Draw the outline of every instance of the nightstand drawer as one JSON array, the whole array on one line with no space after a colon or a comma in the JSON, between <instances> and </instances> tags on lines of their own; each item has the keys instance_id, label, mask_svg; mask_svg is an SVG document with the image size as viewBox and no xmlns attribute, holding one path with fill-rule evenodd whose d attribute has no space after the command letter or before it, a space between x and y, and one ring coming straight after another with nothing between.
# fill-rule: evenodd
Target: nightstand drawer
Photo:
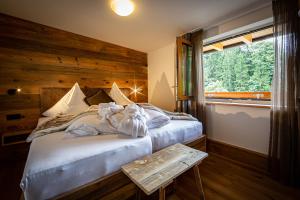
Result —
<instances>
[{"instance_id":1,"label":"nightstand drawer","mask_svg":"<svg viewBox=\"0 0 300 200\"><path fill-rule=\"evenodd\" d=\"M31 130L23 130L25 131L20 131L12 133L6 133L2 134L2 143L1 141L2 146L4 146L16 144L22 143L26 142L26 139L31 132Z\"/></svg>"},{"instance_id":2,"label":"nightstand drawer","mask_svg":"<svg viewBox=\"0 0 300 200\"><path fill-rule=\"evenodd\" d=\"M1 111L0 114L0 129L1 133L6 132L11 132L23 130L31 130L35 128L37 124L38 119L40 115L40 110L38 109L26 109L22 110L17 110Z\"/></svg>"}]
</instances>

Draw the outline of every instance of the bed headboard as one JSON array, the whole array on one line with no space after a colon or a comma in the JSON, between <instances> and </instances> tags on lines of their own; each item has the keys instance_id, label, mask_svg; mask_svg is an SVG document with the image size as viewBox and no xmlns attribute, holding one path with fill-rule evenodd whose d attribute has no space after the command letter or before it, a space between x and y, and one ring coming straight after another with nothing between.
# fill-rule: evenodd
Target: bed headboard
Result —
<instances>
[{"instance_id":1,"label":"bed headboard","mask_svg":"<svg viewBox=\"0 0 300 200\"><path fill-rule=\"evenodd\" d=\"M40 109L41 113L42 113L51 107L67 93L71 88L41 88L40 95ZM108 93L110 90L110 88L90 88L84 87L86 88L81 88L83 92L86 96L91 96L96 93L99 89L101 89ZM120 88L123 93L130 99L133 101L135 101L134 97L131 94L130 96L131 89L127 88Z\"/></svg>"}]
</instances>

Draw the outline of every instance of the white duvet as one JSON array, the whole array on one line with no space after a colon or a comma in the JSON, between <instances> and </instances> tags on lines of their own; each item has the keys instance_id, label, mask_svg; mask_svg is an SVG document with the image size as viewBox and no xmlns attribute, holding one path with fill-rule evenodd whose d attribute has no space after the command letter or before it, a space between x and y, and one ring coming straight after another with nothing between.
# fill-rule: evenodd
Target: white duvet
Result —
<instances>
[{"instance_id":1,"label":"white duvet","mask_svg":"<svg viewBox=\"0 0 300 200\"><path fill-rule=\"evenodd\" d=\"M20 186L24 192L25 200L49 199L68 191L96 180L119 170L121 166L141 157L152 153L152 145L150 136L135 138L119 134L108 134L84 137L77 137L73 135L68 135L62 131L35 138L31 144L29 153Z\"/></svg>"}]
</instances>

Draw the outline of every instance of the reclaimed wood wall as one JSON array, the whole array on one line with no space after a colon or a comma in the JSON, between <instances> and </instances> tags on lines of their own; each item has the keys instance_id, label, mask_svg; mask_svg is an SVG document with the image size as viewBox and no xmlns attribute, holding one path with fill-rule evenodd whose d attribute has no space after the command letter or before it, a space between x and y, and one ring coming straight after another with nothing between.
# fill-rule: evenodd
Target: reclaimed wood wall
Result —
<instances>
[{"instance_id":1,"label":"reclaimed wood wall","mask_svg":"<svg viewBox=\"0 0 300 200\"><path fill-rule=\"evenodd\" d=\"M147 57L146 53L141 52L83 36L20 19L2 14L0 14L0 124L0 129L1 133L14 133L20 131L27 131L34 128L40 113L40 92L41 88L50 87L69 88L77 81L81 87L104 88L110 88L114 80L121 88L130 88L135 84L143 89L142 95L138 95L137 101L147 101ZM21 92L15 95L7 95L7 89L21 88ZM19 114L23 117L18 120L7 120L8 114Z\"/></svg>"}]
</instances>

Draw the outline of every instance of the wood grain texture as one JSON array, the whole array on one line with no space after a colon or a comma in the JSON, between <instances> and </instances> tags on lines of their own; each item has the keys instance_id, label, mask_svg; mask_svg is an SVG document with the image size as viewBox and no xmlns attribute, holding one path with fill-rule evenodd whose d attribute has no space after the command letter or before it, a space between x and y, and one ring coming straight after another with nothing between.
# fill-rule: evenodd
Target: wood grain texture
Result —
<instances>
[{"instance_id":1,"label":"wood grain texture","mask_svg":"<svg viewBox=\"0 0 300 200\"><path fill-rule=\"evenodd\" d=\"M247 169L228 160L209 152L209 156L199 165L199 169L204 189L206 200L279 200L296 200L300 199L300 190L282 185L278 182L272 179L266 175L250 169ZM176 181L178 185L182 186L176 193L181 193L185 198L183 199L195 200L199 200L199 193L195 186L194 174L188 171ZM169 198L168 200L173 200L177 199L175 195Z\"/></svg>"},{"instance_id":2,"label":"wood grain texture","mask_svg":"<svg viewBox=\"0 0 300 200\"><path fill-rule=\"evenodd\" d=\"M79 83L81 87L100 88L110 88L113 82L116 82L120 88L129 88L135 85L142 88L142 93L143 94L131 99L138 102L147 102L148 87L147 84L147 54L138 51L90 38L68 32L6 15L0 13L0 119L0 133L9 132L15 130L24 130L31 129L35 126L38 116L36 113L40 113L40 94L42 88L71 88L75 82ZM5 121L6 113L20 114L24 116L21 121ZM7 95L7 89L22 88L21 93L11 96Z\"/></svg>"},{"instance_id":3,"label":"wood grain texture","mask_svg":"<svg viewBox=\"0 0 300 200\"><path fill-rule=\"evenodd\" d=\"M267 155L266 155L252 151L239 147L220 142L209 139L207 141L207 147L209 152L230 160L230 161L248 168L251 168L252 170L256 170L263 173L268 173L268 164Z\"/></svg>"},{"instance_id":4,"label":"wood grain texture","mask_svg":"<svg viewBox=\"0 0 300 200\"><path fill-rule=\"evenodd\" d=\"M165 200L165 197L166 193L165 195L166 191L165 193L165 189L166 188L162 187L160 188L159 189L159 200Z\"/></svg>"},{"instance_id":5,"label":"wood grain texture","mask_svg":"<svg viewBox=\"0 0 300 200\"><path fill-rule=\"evenodd\" d=\"M184 144L195 149L202 151L207 152L206 139L207 141L206 135L201 135L199 138L193 141L191 141L187 143Z\"/></svg>"},{"instance_id":6,"label":"wood grain texture","mask_svg":"<svg viewBox=\"0 0 300 200\"><path fill-rule=\"evenodd\" d=\"M198 164L205 158L209 155L205 152L199 151L194 149L178 143L163 149L151 155L147 156L123 166L122 167L122 171L140 188L148 195L152 194L154 192L160 188L163 188L170 184L177 177L194 166Z\"/></svg>"},{"instance_id":7,"label":"wood grain texture","mask_svg":"<svg viewBox=\"0 0 300 200\"><path fill-rule=\"evenodd\" d=\"M203 189L203 187L201 179L199 170L198 165L195 165L193 168L195 179L196 184L197 188L200 193L200 198L201 200L205 200L205 195Z\"/></svg>"},{"instance_id":8,"label":"wood grain texture","mask_svg":"<svg viewBox=\"0 0 300 200\"><path fill-rule=\"evenodd\" d=\"M120 199L127 199L127 197L134 196L136 192L136 188L135 186L126 175L125 175L121 172L119 171L115 173L100 179L96 181L91 183L75 189L71 191L58 196L52 199L74 200L72 199L84 199L88 200L93 199L99 199L103 198L113 200L117 196L121 196L122 198Z\"/></svg>"}]
</instances>

